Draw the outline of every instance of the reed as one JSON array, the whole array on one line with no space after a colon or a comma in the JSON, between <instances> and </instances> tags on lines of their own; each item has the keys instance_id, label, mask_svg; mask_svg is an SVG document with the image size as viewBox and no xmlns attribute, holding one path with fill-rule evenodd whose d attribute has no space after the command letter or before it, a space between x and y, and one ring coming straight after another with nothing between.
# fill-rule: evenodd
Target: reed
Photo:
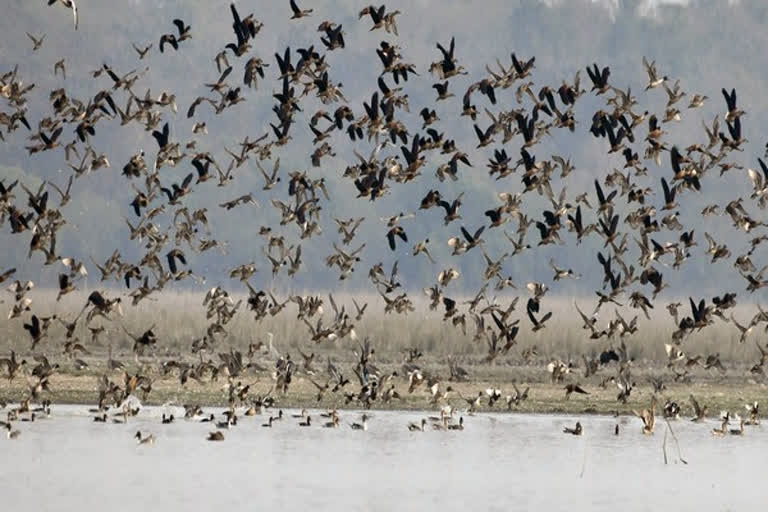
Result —
<instances>
[{"instance_id":1,"label":"reed","mask_svg":"<svg viewBox=\"0 0 768 512\"><path fill-rule=\"evenodd\" d=\"M639 327L637 334L611 340L590 340L573 305L575 300L586 313L594 301L589 298L547 297L542 302L542 312L553 311L553 317L544 330L532 334L525 312L525 297L521 297L512 318L520 318L520 330L515 348L497 362L504 364L521 363L521 351L536 346L538 355L533 361L547 361L553 358L580 360L582 356L593 356L610 346L626 343L631 357L649 364L666 363L664 344L670 342L675 325L667 311L659 305L650 312L650 320L639 310L603 306L598 324L603 328L617 311L628 321L637 314ZM416 311L406 315L384 314L381 296L369 294L355 294L354 298L360 304L369 303L363 319L354 325L358 340L368 337L382 358L396 361L411 346L440 361L451 355L459 357L467 364L478 364L487 353L485 342L473 342L475 327L473 319L467 315L466 335L449 320L443 320L442 307L430 312L427 298L416 292L410 292ZM93 354L104 354L110 344L118 355L130 352L132 341L123 329L137 335L152 326L158 338L157 355L188 353L193 340L202 337L211 320L206 320L202 292L177 291L160 293L134 307L123 302L124 317L115 315L111 321L95 318L91 326L104 325L108 331L100 344L93 345L83 317L75 335ZM345 358L358 345L352 338L316 344L310 340L307 326L296 317L296 306L292 303L280 314L257 322L245 306L246 297L234 294L233 301L244 300L233 320L226 326L229 335L218 338L219 348L245 351L250 343L267 340L267 333L273 333L275 349L280 352L303 350ZM682 350L691 355L706 355L719 353L724 363L747 364L760 356L754 344L760 334L754 331L744 344L738 343L739 332L733 325L718 319L714 325L690 335L682 344ZM48 290L34 290L30 295L38 317L56 314L60 318L71 321L86 304L87 291L75 292L56 302L56 293ZM0 354L15 350L20 353L29 353L30 339L22 325L28 316L10 320L0 319ZM64 327L56 321L47 336L37 350L48 354L60 353L64 340ZM739 304L732 312L745 325L757 310L751 304ZM353 294L334 294L335 302L354 318ZM324 325L329 324L332 313L327 294L319 294L324 296ZM495 300L504 307L508 305L513 296L502 296ZM279 300L286 300L288 293L273 292ZM469 298L451 294L453 298L463 302ZM107 290L106 294L113 298L119 292ZM687 306L682 306L681 315L687 314Z\"/></svg>"}]
</instances>

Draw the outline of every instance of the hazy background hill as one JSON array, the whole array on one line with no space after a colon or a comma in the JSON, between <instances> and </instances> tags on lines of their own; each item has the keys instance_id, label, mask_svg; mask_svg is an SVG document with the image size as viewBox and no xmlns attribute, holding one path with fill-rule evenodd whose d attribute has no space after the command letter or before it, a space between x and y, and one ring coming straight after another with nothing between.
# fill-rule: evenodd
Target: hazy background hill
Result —
<instances>
[{"instance_id":1,"label":"hazy background hill","mask_svg":"<svg viewBox=\"0 0 768 512\"><path fill-rule=\"evenodd\" d=\"M302 2L316 11L310 19L290 22L288 2L237 1L241 15L252 12L265 24L251 52L271 64L257 90L243 90L246 101L217 116L205 105L189 120L185 111L195 97L208 93L203 84L218 79L213 56L234 38L227 1L79 0L80 30L73 32L70 12L58 6L48 8L43 1L10 0L1 19L0 73L17 66L24 81L37 83L28 108L32 125L49 113L48 92L60 87L83 101L112 84L108 77L92 78L89 73L106 62L120 73L149 66L149 72L135 87L136 94L175 92L179 114L165 110L174 141L198 140L197 151L211 151L225 169L229 161L223 146L233 150L246 135L253 139L270 131L272 94L280 88L273 54L286 47L321 47L317 25L326 18L344 25L347 48L328 53L332 81L340 82L356 116L363 114L362 101L369 101L382 67L374 51L381 40L398 41L405 61L415 63L420 74L403 85L410 98L410 113L402 116L411 134L422 133L418 111L425 105L436 108L441 120L436 126L468 153L474 168L461 168L459 182L438 183L433 172L446 158L433 152L415 185L392 185L390 195L376 202L353 198L357 193L352 181L340 179L345 167L356 162L352 148L367 156L375 142L350 144L345 132L334 132L331 141L338 156L324 159L320 168L312 168L308 117L322 105L312 95L303 99L289 146L273 149L283 172L307 169L312 177L326 177L332 202L322 201L323 235L300 241L295 224L280 228L290 245L301 243L306 264L293 281L282 275L273 283L258 230L261 225L277 225L278 216L269 199L287 197L286 180L270 192L262 192L263 180L253 159L237 171L234 186L219 188L210 182L198 187L184 202L191 208L208 207L214 239L227 243L226 256L214 250L199 255L187 250L191 268L212 283L238 289L240 285L227 280L227 270L253 260L261 270L252 280L254 286L293 291L335 289L354 291L369 286L366 272L373 263L399 260L405 286L416 289L432 284L438 271L452 265L463 273L453 290L470 292L481 286L484 261L480 250L461 258L451 257L446 242L463 225L473 229L488 223L482 211L498 203L498 191L521 192L519 173L498 182L489 177L485 165L493 151L473 149L478 144L470 121L459 117L463 92L497 60L509 67L511 51L524 58L536 56L535 86L558 85L582 69L582 86L590 87L584 68L594 62L611 67L611 84L631 88L640 103L636 110L662 114L666 97L662 89L643 92L647 79L640 61L644 55L672 80L679 79L688 99L695 93L709 95L709 101L698 111L683 109L683 122L666 126L668 143L683 146L706 139L700 123L726 111L720 87L737 88L740 106L749 113L741 120L748 145L727 159L754 168L765 144L768 4L760 0L736 2L708 0L672 3L641 1L445 1L387 2L388 9L400 8L399 39L379 31L369 33L370 19L357 20L362 1ZM101 121L91 142L97 153L107 153L112 166L75 181L73 202L63 210L69 222L56 242L61 255L104 261L117 247L127 261L138 261L143 247L129 239L124 219L136 220L128 204L135 193L119 172L130 156L144 148L150 161L157 147L150 134L135 123L123 128L118 119ZM733 170L720 179L714 171L705 178L701 195L686 193L681 204L683 225L695 229L699 245L680 272L664 271L677 296L744 290L745 283L728 261L710 265L703 233L710 232L736 255L746 252L748 237L733 230L727 217L700 218L698 213L706 204L723 204L752 190L745 171ZM572 158L577 170L565 180L554 180L555 194L565 185L571 198L586 190L594 202L593 181L624 165L620 155L607 156L607 141L594 139L588 132L591 115L605 100L589 94L576 105L577 133L559 130L533 149L539 160L558 154ZM536 249L507 260L503 269L519 286L529 280L551 281L549 258L584 275L584 279L556 286L555 293L592 293L602 278L595 256L603 241L595 235L578 248L569 234L566 245ZM29 157L24 149L29 134L23 127L0 142L0 179L20 179L32 188L45 179L63 185L69 174L62 149ZM416 210L427 189L438 188L449 199L465 191L462 220L444 227L440 210L420 211L415 219L402 221L410 239L393 253L386 246L384 216ZM323 262L337 236L332 217L367 217L353 246L366 242L363 260L353 278L343 282ZM18 277L54 286L57 267L41 267L41 254L26 258L30 234L11 235L6 224L0 234L0 268L19 267ZM470 75L450 80L455 97L437 105L428 66L441 56L434 43L446 44L456 36L456 55ZM162 33L176 31L171 21L178 16L192 26L193 39L183 42L178 52L159 53L157 43ZM248 191L256 195L260 208L242 207L227 213L216 205ZM489 255L494 258L512 249L499 228L485 235ZM658 190L660 176L672 176L667 153L660 168L648 160L649 176L638 180ZM498 93L500 103L495 107L476 93L474 102L493 111L515 108L514 87ZM412 244L429 237L437 265L409 256ZM525 195L524 210L536 220L550 204L534 193ZM166 185L194 170L187 159L175 168L162 169L161 178ZM48 35L40 51L33 53L25 32ZM149 56L140 62L130 43L154 44ZM68 79L53 76L54 62L65 56ZM235 68L229 83L241 81L244 59L230 59ZM192 136L193 121L206 121L210 135ZM646 125L638 128L634 149L642 154ZM664 231L653 236L661 242L677 239L678 233ZM519 137L505 147L515 158L519 155ZM751 201L746 208L757 219L768 220ZM67 143L75 136L68 124L62 137ZM539 235L531 228L527 241L535 246ZM639 254L630 234L631 261ZM165 215L158 224L168 227L173 215ZM764 264L762 245L753 259ZM115 96L123 106L128 96L122 91ZM477 123L484 128L490 123L482 113ZM91 286L99 279L92 266ZM656 196L651 200L660 207L664 198Z\"/></svg>"}]
</instances>

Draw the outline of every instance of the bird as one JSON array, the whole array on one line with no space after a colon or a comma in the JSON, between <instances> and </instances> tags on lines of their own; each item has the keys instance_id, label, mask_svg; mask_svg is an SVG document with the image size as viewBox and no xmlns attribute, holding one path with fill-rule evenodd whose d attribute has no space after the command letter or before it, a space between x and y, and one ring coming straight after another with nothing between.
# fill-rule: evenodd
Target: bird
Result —
<instances>
[{"instance_id":1,"label":"bird","mask_svg":"<svg viewBox=\"0 0 768 512\"><path fill-rule=\"evenodd\" d=\"M454 96L454 94L448 92L448 87L449 83L448 81L434 84L433 87L438 93L437 101L445 100L449 98Z\"/></svg>"},{"instance_id":2,"label":"bird","mask_svg":"<svg viewBox=\"0 0 768 512\"><path fill-rule=\"evenodd\" d=\"M580 422L577 421L574 428L566 427L563 428L563 433L569 434L577 436L581 436L583 433L583 428Z\"/></svg>"},{"instance_id":3,"label":"bird","mask_svg":"<svg viewBox=\"0 0 768 512\"><path fill-rule=\"evenodd\" d=\"M707 412L707 405L701 406L698 402L693 395L689 395L689 399L691 403L694 410L694 416L690 421L696 422L700 422L705 420Z\"/></svg>"},{"instance_id":4,"label":"bird","mask_svg":"<svg viewBox=\"0 0 768 512\"><path fill-rule=\"evenodd\" d=\"M655 421L655 412L656 400L654 395L651 399L651 404L650 408L639 411L633 410L633 413L641 419L643 423L643 427L642 430L643 434L649 435L654 433Z\"/></svg>"},{"instance_id":5,"label":"bird","mask_svg":"<svg viewBox=\"0 0 768 512\"><path fill-rule=\"evenodd\" d=\"M147 55L151 48L152 48L153 44L151 43L143 47L139 47L136 43L132 43L132 46L139 56L139 59L142 60Z\"/></svg>"},{"instance_id":6,"label":"bird","mask_svg":"<svg viewBox=\"0 0 768 512\"><path fill-rule=\"evenodd\" d=\"M160 39L159 44L160 53L164 53L164 49L166 44L168 44L174 48L174 50L178 50L178 40L174 34L163 34Z\"/></svg>"},{"instance_id":7,"label":"bird","mask_svg":"<svg viewBox=\"0 0 768 512\"><path fill-rule=\"evenodd\" d=\"M566 394L566 401L572 393L584 394L588 395L590 393L585 390L578 384L569 384L564 387Z\"/></svg>"},{"instance_id":8,"label":"bird","mask_svg":"<svg viewBox=\"0 0 768 512\"><path fill-rule=\"evenodd\" d=\"M54 69L54 75L57 76L59 72L61 72L63 79L66 80L66 75L65 58L63 58L55 62Z\"/></svg>"},{"instance_id":9,"label":"bird","mask_svg":"<svg viewBox=\"0 0 768 512\"><path fill-rule=\"evenodd\" d=\"M361 422L355 422L350 424L350 428L353 430L358 430L367 431L368 429L368 417L365 413L361 417Z\"/></svg>"},{"instance_id":10,"label":"bird","mask_svg":"<svg viewBox=\"0 0 768 512\"><path fill-rule=\"evenodd\" d=\"M655 88L663 84L667 80L667 76L658 77L655 65L655 60L649 63L644 56L642 60L647 74L648 74L648 83L646 87L646 91L650 89Z\"/></svg>"},{"instance_id":11,"label":"bird","mask_svg":"<svg viewBox=\"0 0 768 512\"><path fill-rule=\"evenodd\" d=\"M299 19L305 17L311 16L313 9L300 9L297 5L295 0L289 0L290 7L293 14L292 13L291 19Z\"/></svg>"},{"instance_id":12,"label":"bird","mask_svg":"<svg viewBox=\"0 0 768 512\"><path fill-rule=\"evenodd\" d=\"M28 32L26 34L33 43L33 51L37 51L41 48L46 36L46 34L44 34L38 38L37 38Z\"/></svg>"},{"instance_id":13,"label":"bird","mask_svg":"<svg viewBox=\"0 0 768 512\"><path fill-rule=\"evenodd\" d=\"M137 431L134 437L137 441L137 444L141 445L150 444L154 444L155 440L155 438L153 434L146 434L146 435L142 437L142 433L139 431Z\"/></svg>"},{"instance_id":14,"label":"bird","mask_svg":"<svg viewBox=\"0 0 768 512\"><path fill-rule=\"evenodd\" d=\"M11 440L15 440L19 438L21 434L22 433L18 430L12 430L12 427L10 423L6 423L7 438Z\"/></svg>"},{"instance_id":15,"label":"bird","mask_svg":"<svg viewBox=\"0 0 768 512\"><path fill-rule=\"evenodd\" d=\"M207 439L209 441L224 441L225 439L223 432L219 430L215 431L208 434Z\"/></svg>"},{"instance_id":16,"label":"bird","mask_svg":"<svg viewBox=\"0 0 768 512\"><path fill-rule=\"evenodd\" d=\"M396 249L396 237L400 238L402 241L407 243L408 241L407 235L404 229L400 226L394 226L388 231L386 235L390 249L393 251Z\"/></svg>"},{"instance_id":17,"label":"bird","mask_svg":"<svg viewBox=\"0 0 768 512\"><path fill-rule=\"evenodd\" d=\"M426 418L422 418L420 423L409 423L408 428L409 431L414 432L424 432L427 422Z\"/></svg>"}]
</instances>

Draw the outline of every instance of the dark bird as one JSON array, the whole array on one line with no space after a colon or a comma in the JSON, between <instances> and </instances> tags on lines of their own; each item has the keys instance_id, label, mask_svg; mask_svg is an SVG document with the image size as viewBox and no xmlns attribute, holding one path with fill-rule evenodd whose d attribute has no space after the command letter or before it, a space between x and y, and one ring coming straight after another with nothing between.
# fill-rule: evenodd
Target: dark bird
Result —
<instances>
[{"instance_id":1,"label":"dark bird","mask_svg":"<svg viewBox=\"0 0 768 512\"><path fill-rule=\"evenodd\" d=\"M176 263L177 260L186 266L187 262L184 253L180 249L176 248L168 252L166 256L169 268L172 274L176 274L178 271Z\"/></svg>"},{"instance_id":2,"label":"dark bird","mask_svg":"<svg viewBox=\"0 0 768 512\"><path fill-rule=\"evenodd\" d=\"M564 433L578 436L582 435L583 431L582 425L578 422L577 422L574 428L564 427L563 432Z\"/></svg>"},{"instance_id":3,"label":"dark bird","mask_svg":"<svg viewBox=\"0 0 768 512\"><path fill-rule=\"evenodd\" d=\"M158 131L156 130L152 132L152 136L156 141L160 149L161 150L165 149L169 142L169 126L167 122L163 126L162 131Z\"/></svg>"},{"instance_id":4,"label":"dark bird","mask_svg":"<svg viewBox=\"0 0 768 512\"><path fill-rule=\"evenodd\" d=\"M578 384L568 384L563 388L566 392L565 396L567 401L572 393L585 394L590 394L585 390Z\"/></svg>"},{"instance_id":5,"label":"dark bird","mask_svg":"<svg viewBox=\"0 0 768 512\"><path fill-rule=\"evenodd\" d=\"M610 74L610 70L608 66L604 67L601 72L596 63L590 69L589 65L586 69L589 77L593 84L592 90L595 91L599 95L607 92L610 88L608 81Z\"/></svg>"},{"instance_id":6,"label":"dark bird","mask_svg":"<svg viewBox=\"0 0 768 512\"><path fill-rule=\"evenodd\" d=\"M408 241L407 235L404 229L400 226L395 226L389 230L386 235L390 249L394 251L396 247L396 238L394 237L399 237L402 241L407 243Z\"/></svg>"},{"instance_id":7,"label":"dark bird","mask_svg":"<svg viewBox=\"0 0 768 512\"><path fill-rule=\"evenodd\" d=\"M291 19L297 19L305 17L310 16L314 9L305 9L303 10L298 7L295 0L291 0L289 1L292 14Z\"/></svg>"}]
</instances>

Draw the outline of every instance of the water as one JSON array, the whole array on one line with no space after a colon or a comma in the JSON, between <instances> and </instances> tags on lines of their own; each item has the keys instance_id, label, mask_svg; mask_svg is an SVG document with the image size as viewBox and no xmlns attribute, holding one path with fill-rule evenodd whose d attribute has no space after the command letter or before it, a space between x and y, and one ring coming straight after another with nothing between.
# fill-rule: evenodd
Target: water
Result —
<instances>
[{"instance_id":1,"label":"water","mask_svg":"<svg viewBox=\"0 0 768 512\"><path fill-rule=\"evenodd\" d=\"M612 435L616 419L609 417L579 417L586 433L581 438L562 434L562 426L572 426L577 419L557 416L482 414L465 418L465 431L408 432L407 423L419 421L424 415L411 412L374 412L367 432L352 431L347 424L360 418L359 412L343 411L341 429L300 428L290 414L272 429L261 428L264 416L241 418L239 425L225 432L226 441L217 443L204 440L212 425L181 420L162 426L158 416L169 409L145 409L127 425L93 423L83 406L57 406L51 418L14 425L23 432L17 441L0 440L0 502L5 510L160 510L367 510L520 510L544 507L554 510L648 510L653 506L668 506L678 510L732 510L759 505L768 494L761 482L768 469L766 426L749 427L744 437L715 438L710 431L717 423L695 424L683 420L672 423L688 465L681 464L671 437L667 440L668 465L663 464L663 422L654 436L642 436L638 418L620 418L621 436ZM138 429L156 435L156 444L138 446L132 437Z\"/></svg>"}]
</instances>

